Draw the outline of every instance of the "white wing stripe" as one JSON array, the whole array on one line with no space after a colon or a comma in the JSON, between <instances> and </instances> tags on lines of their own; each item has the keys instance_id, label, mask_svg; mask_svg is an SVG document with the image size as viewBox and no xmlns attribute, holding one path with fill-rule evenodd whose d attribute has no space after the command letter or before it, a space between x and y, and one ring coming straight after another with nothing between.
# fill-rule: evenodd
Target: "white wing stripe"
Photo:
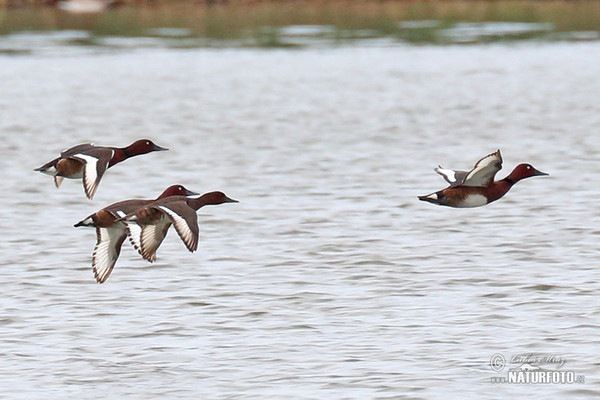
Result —
<instances>
[{"instance_id":1,"label":"white wing stripe","mask_svg":"<svg viewBox=\"0 0 600 400\"><path fill-rule=\"evenodd\" d=\"M141 253L143 258L151 262L156 261L156 251L158 247L164 238L160 233L165 224L170 224L168 218L163 216L159 224L153 225L146 225L142 228L141 237Z\"/></svg>"},{"instance_id":2,"label":"white wing stripe","mask_svg":"<svg viewBox=\"0 0 600 400\"><path fill-rule=\"evenodd\" d=\"M195 237L188 224L183 218L173 211L165 206L160 206L158 207L170 216L174 222L175 227L178 233L190 251L194 251L197 243L197 237Z\"/></svg>"},{"instance_id":3,"label":"white wing stripe","mask_svg":"<svg viewBox=\"0 0 600 400\"><path fill-rule=\"evenodd\" d=\"M159 222L155 226L154 224L141 226L135 223L127 223L127 233L133 246L144 259L150 262L154 262L156 259L156 251L162 242L165 236L162 235L162 230L166 224L171 224L170 220L164 215Z\"/></svg>"},{"instance_id":4,"label":"white wing stripe","mask_svg":"<svg viewBox=\"0 0 600 400\"><path fill-rule=\"evenodd\" d=\"M500 151L498 149L497 151L486 156L479 160L465 178L463 184L465 186L481 186L483 187L491 184L496 174L502 167L502 159Z\"/></svg>"},{"instance_id":5,"label":"white wing stripe","mask_svg":"<svg viewBox=\"0 0 600 400\"><path fill-rule=\"evenodd\" d=\"M90 198L92 198L97 188L99 182L98 178L97 169L98 158L85 154L77 154L72 157L78 158L85 161L84 172L83 176L86 192Z\"/></svg>"},{"instance_id":6,"label":"white wing stripe","mask_svg":"<svg viewBox=\"0 0 600 400\"><path fill-rule=\"evenodd\" d=\"M448 183L453 183L457 181L456 175L455 171L450 169L446 169L440 166L438 166L435 170L436 172L444 177Z\"/></svg>"},{"instance_id":7,"label":"white wing stripe","mask_svg":"<svg viewBox=\"0 0 600 400\"><path fill-rule=\"evenodd\" d=\"M92 264L94 273L98 282L101 283L105 281L109 276L118 258L119 254L116 248L120 238L123 233L121 229L109 228L97 228L99 234L98 240L93 253L93 259Z\"/></svg>"}]
</instances>

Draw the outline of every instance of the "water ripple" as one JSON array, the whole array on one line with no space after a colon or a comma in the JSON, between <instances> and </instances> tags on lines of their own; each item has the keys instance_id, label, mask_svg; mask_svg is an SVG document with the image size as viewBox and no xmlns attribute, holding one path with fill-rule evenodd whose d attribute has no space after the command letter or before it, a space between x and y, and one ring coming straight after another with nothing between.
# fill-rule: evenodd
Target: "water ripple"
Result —
<instances>
[{"instance_id":1,"label":"water ripple","mask_svg":"<svg viewBox=\"0 0 600 400\"><path fill-rule=\"evenodd\" d=\"M99 393L111 398L437 398L451 392L478 399L531 396L532 385L491 385L490 356L500 354L544 353L565 355L567 366L592 382L600 367L589 355L597 351L596 267L598 243L597 137L600 85L593 68L600 59L598 43L526 45L513 46L355 47L287 51L147 49L110 53L77 52L57 57L44 53L2 58L0 103L4 144L0 150L4 189L0 194L2 233L0 339L4 356L0 371L4 395L11 398L97 398ZM154 264L147 263L126 243L111 278L104 285L95 284L90 266L95 232L73 228L72 224L107 204L126 198L152 197L174 182L196 191L222 190L241 203L203 208L199 214L201 237L199 251L190 254L173 231L167 237ZM437 163L461 169L499 147L505 156L503 175L519 162L529 161L552 176L519 183L504 199L481 209L459 210L437 207L417 201L416 196L442 188L445 183L431 170ZM57 191L50 178L31 171L66 147L86 140L122 146L140 137L150 137L171 151L138 157L108 171L93 202L84 198L80 181L65 181ZM579 386L535 385L538 396L571 398L599 395L592 383Z\"/></svg>"}]
</instances>

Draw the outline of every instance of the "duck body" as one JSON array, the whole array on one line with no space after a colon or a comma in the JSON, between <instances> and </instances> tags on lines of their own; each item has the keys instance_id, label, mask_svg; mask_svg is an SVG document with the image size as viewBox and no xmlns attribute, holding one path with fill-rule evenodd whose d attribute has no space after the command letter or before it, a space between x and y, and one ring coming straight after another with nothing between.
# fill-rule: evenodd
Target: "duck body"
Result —
<instances>
[{"instance_id":1,"label":"duck body","mask_svg":"<svg viewBox=\"0 0 600 400\"><path fill-rule=\"evenodd\" d=\"M435 170L451 185L445 189L423 196L419 196L419 200L426 201L438 205L459 208L468 208L484 206L501 198L519 181L528 177L548 175L549 174L539 171L529 164L519 164L505 179L494 181L495 174L502 168L502 159L500 149L495 152L490 154L479 160L471 171L456 171L445 169L439 166Z\"/></svg>"},{"instance_id":2,"label":"duck body","mask_svg":"<svg viewBox=\"0 0 600 400\"><path fill-rule=\"evenodd\" d=\"M494 182L493 186L485 187L452 186L425 196L419 196L420 200L430 202L434 204L458 208L466 208L479 207L490 203L500 198L509 191L512 186L506 182L502 181Z\"/></svg>"},{"instance_id":3,"label":"duck body","mask_svg":"<svg viewBox=\"0 0 600 400\"><path fill-rule=\"evenodd\" d=\"M156 145L151 141L147 139L141 139L124 148L98 146L88 143L78 145L63 151L60 156L52 160L40 167L34 170L54 177L54 181L57 188L60 186L64 178L75 179L83 179L83 184L85 193L88 198L92 199L97 189L103 175L107 169L131 157L144 154L155 151L163 151L168 149Z\"/></svg>"},{"instance_id":4,"label":"duck body","mask_svg":"<svg viewBox=\"0 0 600 400\"><path fill-rule=\"evenodd\" d=\"M121 201L110 205L92 214L74 225L76 227L94 227L96 230L97 241L93 252L92 261L92 268L96 279L98 283L102 283L106 281L110 275L114 267L119 256L122 245L127 236L127 232L125 223L118 220L126 215L134 212L138 209L159 200L173 196L183 195L185 196L196 195L196 193L190 191L181 185L173 185L165 190L156 200L145 200L137 199Z\"/></svg>"}]
</instances>

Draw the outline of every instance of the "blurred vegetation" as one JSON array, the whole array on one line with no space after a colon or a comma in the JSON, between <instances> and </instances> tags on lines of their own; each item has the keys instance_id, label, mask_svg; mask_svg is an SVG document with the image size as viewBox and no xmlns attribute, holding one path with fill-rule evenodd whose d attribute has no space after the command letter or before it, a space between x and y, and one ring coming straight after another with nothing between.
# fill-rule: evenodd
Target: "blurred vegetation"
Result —
<instances>
[{"instance_id":1,"label":"blurred vegetation","mask_svg":"<svg viewBox=\"0 0 600 400\"><path fill-rule=\"evenodd\" d=\"M495 34L491 33L459 40L463 42L529 39L542 38L566 38L557 34L569 32L600 32L600 1L469 1L465 0L445 1L279 1L211 0L200 1L184 0L121 0L118 7L109 7L104 12L92 14L74 14L63 11L52 0L0 0L5 7L0 9L0 35L24 31L87 30L93 39L81 40L87 44L99 44L98 38L116 36L135 37L164 36L164 32L156 28L175 28L177 39L188 39L183 46L212 45L217 42L270 47L294 46L302 43L302 37L340 41L383 37L416 43L441 43L456 42L456 37L448 37L447 30L463 23L498 22L547 24L538 29ZM283 28L290 26L319 26L331 28L313 31L309 34L293 34L293 41ZM405 24L412 21L421 21L421 24ZM584 37L595 39L594 35Z\"/></svg>"}]
</instances>

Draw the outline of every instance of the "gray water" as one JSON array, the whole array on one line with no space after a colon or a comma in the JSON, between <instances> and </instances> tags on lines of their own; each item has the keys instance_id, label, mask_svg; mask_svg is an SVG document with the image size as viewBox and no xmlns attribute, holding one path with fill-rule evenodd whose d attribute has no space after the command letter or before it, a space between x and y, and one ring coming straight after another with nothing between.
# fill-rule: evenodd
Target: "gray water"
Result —
<instances>
[{"instance_id":1,"label":"gray water","mask_svg":"<svg viewBox=\"0 0 600 400\"><path fill-rule=\"evenodd\" d=\"M600 396L598 268L599 209L600 43L526 43L514 45L426 46L381 45L293 50L194 49L174 50L160 48L104 49L65 46L0 57L0 164L3 180L0 195L0 288L0 386L3 398L292 398L296 399L437 398L580 398ZM96 284L90 267L95 232L71 225L98 209L125 198L152 198L174 182L200 192L221 190L241 203L207 207L200 211L201 242L197 253L189 253L173 231L166 238L153 265L146 262L127 243L108 282ZM445 187L445 182L431 170L438 164L463 170L499 147L505 158L501 178L522 161L552 175L521 181L500 201L478 209L449 209L418 201L416 197ZM49 177L32 171L67 147L85 141L123 147L138 138L150 138L171 151L136 157L108 170L93 201L84 198L81 182L66 180L58 191ZM554 355L567 361L562 367L586 378L583 384L493 384L491 378L506 376L512 356L524 353ZM492 371L489 359L500 352L509 364L500 372Z\"/></svg>"}]
</instances>

